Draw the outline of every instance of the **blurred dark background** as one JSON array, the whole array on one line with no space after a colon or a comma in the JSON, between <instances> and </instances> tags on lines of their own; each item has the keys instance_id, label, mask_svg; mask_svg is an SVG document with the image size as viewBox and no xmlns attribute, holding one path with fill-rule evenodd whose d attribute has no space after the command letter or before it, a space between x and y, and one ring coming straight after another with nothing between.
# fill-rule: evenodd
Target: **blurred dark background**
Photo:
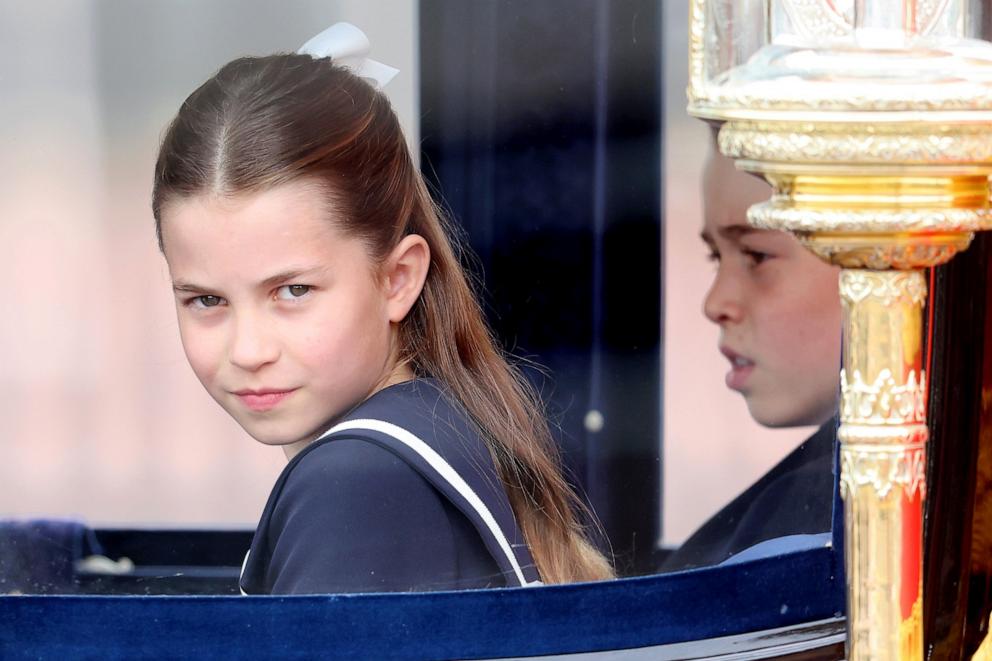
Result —
<instances>
[{"instance_id":1,"label":"blurred dark background","mask_svg":"<svg viewBox=\"0 0 992 661\"><path fill-rule=\"evenodd\" d=\"M662 124L660 3L644 0L568 0L465 2L461 0L421 0L419 9L422 170L454 218L458 220L477 259L467 265L481 277L488 317L507 350L531 363L526 371L545 396L571 477L590 502L610 541L621 574L649 571L661 531L662 327Z\"/></svg>"}]
</instances>

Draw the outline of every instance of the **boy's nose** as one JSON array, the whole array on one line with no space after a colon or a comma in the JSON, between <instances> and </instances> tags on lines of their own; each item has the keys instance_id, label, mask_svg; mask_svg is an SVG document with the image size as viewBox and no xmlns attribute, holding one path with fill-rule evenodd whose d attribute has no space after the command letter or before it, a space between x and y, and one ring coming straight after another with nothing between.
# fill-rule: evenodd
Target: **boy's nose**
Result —
<instances>
[{"instance_id":1,"label":"boy's nose","mask_svg":"<svg viewBox=\"0 0 992 661\"><path fill-rule=\"evenodd\" d=\"M239 315L234 325L229 352L229 359L232 364L247 371L255 371L267 364L274 362L279 356L279 344L271 331L256 317L249 315Z\"/></svg>"},{"instance_id":2,"label":"boy's nose","mask_svg":"<svg viewBox=\"0 0 992 661\"><path fill-rule=\"evenodd\" d=\"M743 311L739 284L733 274L729 273L727 268L721 265L703 301L703 311L706 317L714 323L720 325L733 322L740 321Z\"/></svg>"}]
</instances>

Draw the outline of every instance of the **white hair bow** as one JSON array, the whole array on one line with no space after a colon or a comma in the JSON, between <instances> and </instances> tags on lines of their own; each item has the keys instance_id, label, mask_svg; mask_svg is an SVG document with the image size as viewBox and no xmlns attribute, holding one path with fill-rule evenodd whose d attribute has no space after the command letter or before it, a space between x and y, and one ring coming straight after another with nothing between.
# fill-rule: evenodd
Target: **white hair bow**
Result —
<instances>
[{"instance_id":1,"label":"white hair bow","mask_svg":"<svg viewBox=\"0 0 992 661\"><path fill-rule=\"evenodd\" d=\"M370 41L363 31L350 23L342 22L335 24L308 40L296 53L308 54L318 58L329 57L336 63L351 69L355 74L372 82L376 88L381 89L397 74L399 70L367 57L371 49Z\"/></svg>"}]
</instances>

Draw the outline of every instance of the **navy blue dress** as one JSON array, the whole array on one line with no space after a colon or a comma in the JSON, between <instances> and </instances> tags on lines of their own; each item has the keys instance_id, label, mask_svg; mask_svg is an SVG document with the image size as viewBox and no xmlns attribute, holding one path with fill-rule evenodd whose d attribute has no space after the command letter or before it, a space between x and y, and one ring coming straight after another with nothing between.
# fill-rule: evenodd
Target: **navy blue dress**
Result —
<instances>
[{"instance_id":1,"label":"navy blue dress","mask_svg":"<svg viewBox=\"0 0 992 661\"><path fill-rule=\"evenodd\" d=\"M460 407L444 393L439 381L419 378L381 390L343 417L334 427L292 459L278 478L263 512L241 575L241 590L248 594L302 594L344 592L448 590L538 584L539 577L485 443Z\"/></svg>"}]
</instances>

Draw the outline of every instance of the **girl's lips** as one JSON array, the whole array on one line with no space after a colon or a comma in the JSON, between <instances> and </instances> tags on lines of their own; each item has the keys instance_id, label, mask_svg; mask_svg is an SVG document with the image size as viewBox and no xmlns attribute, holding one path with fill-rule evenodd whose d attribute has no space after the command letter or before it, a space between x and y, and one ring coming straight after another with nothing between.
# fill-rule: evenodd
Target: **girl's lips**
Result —
<instances>
[{"instance_id":1,"label":"girl's lips","mask_svg":"<svg viewBox=\"0 0 992 661\"><path fill-rule=\"evenodd\" d=\"M234 393L244 405L252 411L263 412L274 408L295 391L295 389L288 390L240 391Z\"/></svg>"}]
</instances>

